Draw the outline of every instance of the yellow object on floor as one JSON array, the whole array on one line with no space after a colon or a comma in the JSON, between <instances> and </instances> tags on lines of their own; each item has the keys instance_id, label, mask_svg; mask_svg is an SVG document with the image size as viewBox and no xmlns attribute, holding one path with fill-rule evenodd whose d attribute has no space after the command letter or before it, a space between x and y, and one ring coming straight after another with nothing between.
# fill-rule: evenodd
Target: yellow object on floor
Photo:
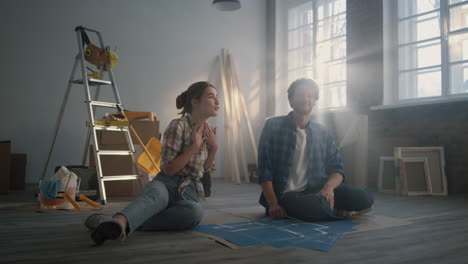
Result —
<instances>
[{"instance_id":1,"label":"yellow object on floor","mask_svg":"<svg viewBox=\"0 0 468 264\"><path fill-rule=\"evenodd\" d=\"M145 151L138 157L137 162L138 167L142 169L146 172L150 174L155 174L159 173L160 169L160 160L161 156L160 155L162 146L161 142L157 139L153 137L152 136L146 146L146 148L150 154L149 158ZM150 156L154 161L156 163L157 167L156 168L151 160L150 161Z\"/></svg>"},{"instance_id":2,"label":"yellow object on floor","mask_svg":"<svg viewBox=\"0 0 468 264\"><path fill-rule=\"evenodd\" d=\"M84 195L83 194L79 194L79 196L80 200L81 200L95 208L99 208L99 204L96 203Z\"/></svg>"},{"instance_id":3,"label":"yellow object on floor","mask_svg":"<svg viewBox=\"0 0 468 264\"><path fill-rule=\"evenodd\" d=\"M76 202L74 198L69 195L68 193L63 193L63 197L71 203L75 209L79 211L81 208L77 202Z\"/></svg>"}]
</instances>

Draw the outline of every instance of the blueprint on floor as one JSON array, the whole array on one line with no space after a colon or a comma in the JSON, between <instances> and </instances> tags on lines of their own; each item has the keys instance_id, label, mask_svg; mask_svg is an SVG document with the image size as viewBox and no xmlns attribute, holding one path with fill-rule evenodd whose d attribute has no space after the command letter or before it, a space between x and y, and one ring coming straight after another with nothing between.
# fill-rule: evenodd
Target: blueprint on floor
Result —
<instances>
[{"instance_id":1,"label":"blueprint on floor","mask_svg":"<svg viewBox=\"0 0 468 264\"><path fill-rule=\"evenodd\" d=\"M331 250L336 242L344 232L356 231L352 228L357 224L348 219L336 221L316 222L306 222L298 220L288 219L278 219L276 220L266 217L252 221L232 223L203 225L196 227L194 231L213 235L221 238L241 247L263 244L267 244L279 248L288 247L290 246L323 251L327 251Z\"/></svg>"}]
</instances>

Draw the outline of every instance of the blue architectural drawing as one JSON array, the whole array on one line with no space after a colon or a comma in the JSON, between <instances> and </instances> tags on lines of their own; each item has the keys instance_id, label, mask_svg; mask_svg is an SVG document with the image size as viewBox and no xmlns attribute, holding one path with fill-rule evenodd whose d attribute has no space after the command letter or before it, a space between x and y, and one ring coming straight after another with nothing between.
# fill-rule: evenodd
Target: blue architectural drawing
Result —
<instances>
[{"instance_id":1,"label":"blue architectural drawing","mask_svg":"<svg viewBox=\"0 0 468 264\"><path fill-rule=\"evenodd\" d=\"M262 244L267 244L279 248L288 247L290 246L323 251L329 251L344 232L348 232L355 231L352 226L358 225L350 220L346 220L322 222L306 222L298 220L288 219L280 219L276 220L266 217L252 221L244 222L221 224L201 225L194 229L195 231L213 235L228 241L241 247Z\"/></svg>"}]
</instances>

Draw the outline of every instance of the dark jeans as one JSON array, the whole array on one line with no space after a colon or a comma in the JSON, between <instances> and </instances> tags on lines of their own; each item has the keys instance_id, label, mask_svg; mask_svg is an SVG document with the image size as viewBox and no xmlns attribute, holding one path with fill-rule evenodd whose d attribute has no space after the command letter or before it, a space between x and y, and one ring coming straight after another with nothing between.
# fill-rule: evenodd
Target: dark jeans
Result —
<instances>
[{"instance_id":1,"label":"dark jeans","mask_svg":"<svg viewBox=\"0 0 468 264\"><path fill-rule=\"evenodd\" d=\"M318 221L338 219L344 219L336 213L340 210L351 211L359 211L367 209L373 205L374 201L372 193L365 188L346 184L342 184L334 190L334 205L335 209L331 210L330 205L323 195L317 193L321 190L306 190L302 192L290 192L283 194L280 199L280 203L285 209L288 216L305 221Z\"/></svg>"},{"instance_id":2,"label":"dark jeans","mask_svg":"<svg viewBox=\"0 0 468 264\"><path fill-rule=\"evenodd\" d=\"M164 230L174 230L191 229L200 223L204 214L202 206L197 202L198 196L194 183L192 181L187 187L184 194L187 200L182 199L179 195L178 191L178 187L181 177L175 176L167 176L161 173L145 186L144 194L141 195L119 213L125 215L128 221L130 231L132 232L141 226L143 231Z\"/></svg>"}]
</instances>

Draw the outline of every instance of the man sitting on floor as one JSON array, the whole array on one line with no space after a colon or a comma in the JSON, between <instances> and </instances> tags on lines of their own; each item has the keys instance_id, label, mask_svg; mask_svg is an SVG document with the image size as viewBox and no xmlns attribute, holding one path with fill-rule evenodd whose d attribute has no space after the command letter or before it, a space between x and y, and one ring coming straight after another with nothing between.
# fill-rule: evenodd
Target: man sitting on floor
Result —
<instances>
[{"instance_id":1,"label":"man sitting on floor","mask_svg":"<svg viewBox=\"0 0 468 264\"><path fill-rule=\"evenodd\" d=\"M373 196L367 189L342 183L344 179L343 163L338 149L328 129L312 120L310 114L319 96L318 86L312 79L298 79L291 84L288 90L288 98L293 111L287 115L271 118L266 122L262 132L259 145L258 162L258 177L263 191L259 201L266 209L266 214L273 218L281 218L288 217L308 221L317 221L337 219L370 211L373 204Z\"/></svg>"}]
</instances>

